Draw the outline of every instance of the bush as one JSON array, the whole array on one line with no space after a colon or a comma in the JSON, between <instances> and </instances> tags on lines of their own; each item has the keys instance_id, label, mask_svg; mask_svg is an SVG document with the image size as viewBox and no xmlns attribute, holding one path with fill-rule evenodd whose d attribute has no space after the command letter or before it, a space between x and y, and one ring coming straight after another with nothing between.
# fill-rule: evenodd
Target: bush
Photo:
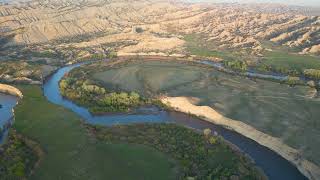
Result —
<instances>
[{"instance_id":1,"label":"bush","mask_svg":"<svg viewBox=\"0 0 320 180\"><path fill-rule=\"evenodd\" d=\"M305 69L303 73L304 75L305 76L309 78L316 79L320 79L320 70L316 69Z\"/></svg>"},{"instance_id":2,"label":"bush","mask_svg":"<svg viewBox=\"0 0 320 180\"><path fill-rule=\"evenodd\" d=\"M112 51L108 53L107 57L111 59L114 58L115 58L117 57L117 53L113 51Z\"/></svg>"},{"instance_id":3,"label":"bush","mask_svg":"<svg viewBox=\"0 0 320 180\"><path fill-rule=\"evenodd\" d=\"M268 65L262 64L264 65L259 66L258 69L260 71L264 72L268 72L272 71L272 67Z\"/></svg>"},{"instance_id":4,"label":"bush","mask_svg":"<svg viewBox=\"0 0 320 180\"><path fill-rule=\"evenodd\" d=\"M100 60L105 58L105 55L103 54L92 54L90 57L90 59L96 60Z\"/></svg>"},{"instance_id":5,"label":"bush","mask_svg":"<svg viewBox=\"0 0 320 180\"><path fill-rule=\"evenodd\" d=\"M224 61L224 64L225 66L230 68L234 70L241 71L247 71L247 64L245 62L238 60L234 60L236 61Z\"/></svg>"},{"instance_id":6,"label":"bush","mask_svg":"<svg viewBox=\"0 0 320 180\"><path fill-rule=\"evenodd\" d=\"M82 86L81 86L84 91L88 93L99 94L97 95L105 94L106 90L104 88L94 85L90 85L82 84Z\"/></svg>"},{"instance_id":7,"label":"bush","mask_svg":"<svg viewBox=\"0 0 320 180\"><path fill-rule=\"evenodd\" d=\"M136 33L142 33L143 31L144 30L140 27L135 27L134 30Z\"/></svg>"},{"instance_id":8,"label":"bush","mask_svg":"<svg viewBox=\"0 0 320 180\"><path fill-rule=\"evenodd\" d=\"M213 145L217 143L218 141L218 139L217 138L212 136L212 137L209 138L209 143Z\"/></svg>"},{"instance_id":9,"label":"bush","mask_svg":"<svg viewBox=\"0 0 320 180\"><path fill-rule=\"evenodd\" d=\"M289 76L287 82L290 86L292 86L296 85L300 83L300 78L298 77Z\"/></svg>"}]
</instances>

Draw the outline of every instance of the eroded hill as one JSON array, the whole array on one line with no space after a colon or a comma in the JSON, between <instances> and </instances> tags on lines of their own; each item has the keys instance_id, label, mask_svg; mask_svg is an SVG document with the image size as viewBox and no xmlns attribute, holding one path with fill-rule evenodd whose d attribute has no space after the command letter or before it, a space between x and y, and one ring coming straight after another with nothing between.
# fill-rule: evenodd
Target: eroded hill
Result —
<instances>
[{"instance_id":1,"label":"eroded hill","mask_svg":"<svg viewBox=\"0 0 320 180\"><path fill-rule=\"evenodd\" d=\"M202 34L205 40L211 42L219 49L241 49L258 56L262 56L262 52L267 49L264 45L264 41L270 41L276 44L286 46L299 53L319 55L320 51L320 17L304 15L303 11L291 10L281 6L282 11L270 7L266 8L262 5L249 6L229 4L189 4L176 1L162 0L151 1L145 0L122 0L118 1L108 0L103 1L97 0L82 1L52 0L45 1L39 0L35 0L17 5L1 5L0 10L0 31L2 35L1 41L2 46L25 45L54 42L63 47L69 46L83 48L100 46L115 47L120 54L153 53L177 54L182 55L187 54L184 47L185 42L181 35L188 34Z\"/></svg>"}]
</instances>

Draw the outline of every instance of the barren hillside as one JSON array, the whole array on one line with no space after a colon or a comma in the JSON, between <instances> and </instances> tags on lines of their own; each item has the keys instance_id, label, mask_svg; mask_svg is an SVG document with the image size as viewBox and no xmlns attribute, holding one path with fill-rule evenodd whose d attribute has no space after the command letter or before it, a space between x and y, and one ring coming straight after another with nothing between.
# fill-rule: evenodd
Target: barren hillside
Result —
<instances>
[{"instance_id":1,"label":"barren hillside","mask_svg":"<svg viewBox=\"0 0 320 180\"><path fill-rule=\"evenodd\" d=\"M117 51L121 54L144 53L175 53L184 54L184 42L181 35L194 33L204 35L205 40L216 44L217 48L230 49L250 49L252 54L260 55L264 48L261 42L268 41L293 48L301 53L320 54L320 17L301 15L295 11L285 10L284 6L278 9L284 9L281 13L275 7L273 11L266 10L273 8L267 7L262 10L265 5L247 6L219 4L190 4L167 0L161 1L135 0L94 0L84 1L62 0L34 0L26 3L0 6L0 20L1 44L7 46L46 43L55 41L80 48L104 45L112 45L118 47Z\"/></svg>"}]
</instances>

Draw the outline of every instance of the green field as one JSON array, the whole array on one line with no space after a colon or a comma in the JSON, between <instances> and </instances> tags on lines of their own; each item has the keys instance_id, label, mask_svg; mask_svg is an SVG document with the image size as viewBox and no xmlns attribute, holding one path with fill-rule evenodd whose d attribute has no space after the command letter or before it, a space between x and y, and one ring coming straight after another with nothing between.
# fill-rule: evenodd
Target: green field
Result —
<instances>
[{"instance_id":1,"label":"green field","mask_svg":"<svg viewBox=\"0 0 320 180\"><path fill-rule=\"evenodd\" d=\"M254 55L250 54L251 50L249 49L242 49L236 48L238 49L226 48L222 48L219 46L224 44L223 43L214 41L208 41L206 40L207 36L203 34L186 34L184 35L183 35L185 43L185 49L187 54L193 55L204 58L209 57L219 58L222 60L227 61L231 61L238 60L249 63L256 62L259 58Z\"/></svg>"},{"instance_id":2,"label":"green field","mask_svg":"<svg viewBox=\"0 0 320 180\"><path fill-rule=\"evenodd\" d=\"M141 94L148 95L152 95L156 93L160 93L164 89L168 89L173 88L177 86L181 86L192 81L196 81L204 74L200 71L195 71L193 66L182 66L178 63L172 64L157 62L153 63L148 63L130 66L130 65L124 68L118 69L112 69L100 73L94 74L95 78L102 81L108 87L115 88L119 88L127 91L134 90ZM154 68L156 64L156 68ZM165 72L163 71L165 68ZM146 78L146 74L148 77Z\"/></svg>"},{"instance_id":3,"label":"green field","mask_svg":"<svg viewBox=\"0 0 320 180\"><path fill-rule=\"evenodd\" d=\"M212 43L208 43L199 35L191 34L183 36L185 41L186 41L186 49L190 54L199 56L204 57L215 57L227 59L231 59L232 58L228 56L228 54L221 51L219 51L214 48L216 48Z\"/></svg>"},{"instance_id":4,"label":"green field","mask_svg":"<svg viewBox=\"0 0 320 180\"><path fill-rule=\"evenodd\" d=\"M100 64L87 67L85 71L91 71L88 76L93 78L103 84L108 88L120 89L130 91L134 90L141 94L152 95L162 93L171 96L191 96L201 98L201 105L209 105L223 114L228 117L242 121L251 125L264 132L280 138L286 143L300 150L303 156L319 164L320 164L320 152L318 151L320 147L320 123L318 117L320 117L320 112L318 108L320 104L319 98L312 99L307 96L311 93L311 88L303 86L289 87L287 85L261 80L256 81L219 72L207 67L184 64L177 62L153 61L138 61L123 65L119 65L112 68L104 67ZM101 72L96 72L99 66Z\"/></svg>"},{"instance_id":5,"label":"green field","mask_svg":"<svg viewBox=\"0 0 320 180\"><path fill-rule=\"evenodd\" d=\"M263 61L262 62L263 64L268 65L275 67L281 67L292 70L296 70L301 72L305 69L320 69L320 57L316 57L307 55L301 55L293 54L285 51L281 51L275 50L277 51L267 52L263 55L265 56Z\"/></svg>"},{"instance_id":6,"label":"green field","mask_svg":"<svg viewBox=\"0 0 320 180\"><path fill-rule=\"evenodd\" d=\"M31 179L47 180L51 179L55 180L60 179L64 179L68 180L75 179L104 179L108 178L113 179L175 179L175 173L173 169L173 162L165 155L151 148L141 145L125 144L121 143L117 144L112 144L96 140L96 139L88 134L86 129L83 125L80 118L73 113L61 107L52 104L46 101L42 94L40 87L34 86L19 86L18 88L22 90L24 97L15 109L16 119L14 127L21 134L38 142L43 148L46 153L43 161Z\"/></svg>"}]
</instances>

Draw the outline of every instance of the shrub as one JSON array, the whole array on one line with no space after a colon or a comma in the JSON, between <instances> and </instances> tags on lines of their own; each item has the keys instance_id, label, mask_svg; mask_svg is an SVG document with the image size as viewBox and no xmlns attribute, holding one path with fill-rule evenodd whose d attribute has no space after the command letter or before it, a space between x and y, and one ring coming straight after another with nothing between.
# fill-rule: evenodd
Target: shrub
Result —
<instances>
[{"instance_id":1,"label":"shrub","mask_svg":"<svg viewBox=\"0 0 320 180\"><path fill-rule=\"evenodd\" d=\"M111 59L114 58L115 58L117 57L117 53L113 51L112 51L108 53L107 57Z\"/></svg>"},{"instance_id":2,"label":"shrub","mask_svg":"<svg viewBox=\"0 0 320 180\"><path fill-rule=\"evenodd\" d=\"M259 66L258 69L259 71L266 72L272 71L272 67L268 65L262 64L264 65Z\"/></svg>"},{"instance_id":3,"label":"shrub","mask_svg":"<svg viewBox=\"0 0 320 180\"><path fill-rule=\"evenodd\" d=\"M209 143L213 145L217 143L218 141L218 139L216 137L212 136L209 138Z\"/></svg>"},{"instance_id":4,"label":"shrub","mask_svg":"<svg viewBox=\"0 0 320 180\"><path fill-rule=\"evenodd\" d=\"M305 69L303 73L304 75L305 76L309 78L316 79L320 79L320 70L316 69Z\"/></svg>"},{"instance_id":5,"label":"shrub","mask_svg":"<svg viewBox=\"0 0 320 180\"><path fill-rule=\"evenodd\" d=\"M234 60L236 61L224 61L224 64L225 66L230 68L234 70L243 71L247 71L247 64L245 62L238 60Z\"/></svg>"},{"instance_id":6,"label":"shrub","mask_svg":"<svg viewBox=\"0 0 320 180\"><path fill-rule=\"evenodd\" d=\"M136 33L142 33L143 31L144 30L140 27L135 27L134 30Z\"/></svg>"},{"instance_id":7,"label":"shrub","mask_svg":"<svg viewBox=\"0 0 320 180\"><path fill-rule=\"evenodd\" d=\"M298 77L289 76L287 82L290 86L292 86L296 85L300 83L300 78Z\"/></svg>"},{"instance_id":8,"label":"shrub","mask_svg":"<svg viewBox=\"0 0 320 180\"><path fill-rule=\"evenodd\" d=\"M104 54L92 54L90 58L90 59L99 60L104 59L105 58Z\"/></svg>"}]
</instances>

